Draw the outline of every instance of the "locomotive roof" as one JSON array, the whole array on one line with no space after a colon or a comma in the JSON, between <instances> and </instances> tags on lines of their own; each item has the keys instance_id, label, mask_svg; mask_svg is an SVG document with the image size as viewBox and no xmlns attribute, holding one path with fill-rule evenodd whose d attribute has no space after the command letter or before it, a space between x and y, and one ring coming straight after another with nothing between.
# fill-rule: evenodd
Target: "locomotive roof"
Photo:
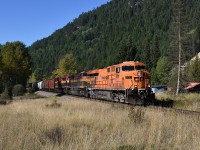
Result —
<instances>
[{"instance_id":1,"label":"locomotive roof","mask_svg":"<svg viewBox=\"0 0 200 150\"><path fill-rule=\"evenodd\" d=\"M138 65L145 66L147 65L143 63L138 61L125 61L125 62L113 65L102 68L103 69L107 69L105 68L116 66L121 66L126 65L133 66L131 65L135 66ZM98 71L102 69L93 69L95 70L91 70L86 73L89 74L97 74L100 72Z\"/></svg>"},{"instance_id":2,"label":"locomotive roof","mask_svg":"<svg viewBox=\"0 0 200 150\"><path fill-rule=\"evenodd\" d=\"M132 64L133 66L140 65L145 66L147 65L143 63L138 61L125 61L125 62L114 65L108 66L104 68L106 68L114 66L118 66L129 65L131 66Z\"/></svg>"},{"instance_id":3,"label":"locomotive roof","mask_svg":"<svg viewBox=\"0 0 200 150\"><path fill-rule=\"evenodd\" d=\"M120 64L129 64L132 65L130 64L135 65L144 65L145 67L145 64L141 62L137 61L126 61Z\"/></svg>"}]
</instances>

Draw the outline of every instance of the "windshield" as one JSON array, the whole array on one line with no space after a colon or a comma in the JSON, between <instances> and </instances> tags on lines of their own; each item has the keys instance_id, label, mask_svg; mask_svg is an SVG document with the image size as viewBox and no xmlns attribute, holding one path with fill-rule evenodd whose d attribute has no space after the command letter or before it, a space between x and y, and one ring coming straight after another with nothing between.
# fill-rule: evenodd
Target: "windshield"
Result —
<instances>
[{"instance_id":1,"label":"windshield","mask_svg":"<svg viewBox=\"0 0 200 150\"><path fill-rule=\"evenodd\" d=\"M134 70L134 66L122 66L122 71L133 71Z\"/></svg>"},{"instance_id":2,"label":"windshield","mask_svg":"<svg viewBox=\"0 0 200 150\"><path fill-rule=\"evenodd\" d=\"M135 66L135 69L138 70L145 70L145 66Z\"/></svg>"}]
</instances>

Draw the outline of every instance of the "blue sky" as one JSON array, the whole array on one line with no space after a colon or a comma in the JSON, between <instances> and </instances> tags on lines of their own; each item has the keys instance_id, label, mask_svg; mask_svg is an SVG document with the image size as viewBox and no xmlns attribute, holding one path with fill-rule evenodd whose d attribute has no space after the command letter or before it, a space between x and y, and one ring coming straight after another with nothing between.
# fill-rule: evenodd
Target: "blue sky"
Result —
<instances>
[{"instance_id":1,"label":"blue sky","mask_svg":"<svg viewBox=\"0 0 200 150\"><path fill-rule=\"evenodd\" d=\"M61 28L84 12L87 12L94 9L102 4L106 4L109 0L0 0L0 44L5 44L6 42L21 41L27 46L30 46L34 42L50 35L56 30Z\"/></svg>"}]
</instances>

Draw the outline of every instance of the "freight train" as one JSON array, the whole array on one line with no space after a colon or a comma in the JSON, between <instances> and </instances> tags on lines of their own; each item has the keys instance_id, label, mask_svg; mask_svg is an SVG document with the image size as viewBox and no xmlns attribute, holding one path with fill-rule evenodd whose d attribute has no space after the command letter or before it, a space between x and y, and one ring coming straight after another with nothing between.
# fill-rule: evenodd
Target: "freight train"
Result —
<instances>
[{"instance_id":1,"label":"freight train","mask_svg":"<svg viewBox=\"0 0 200 150\"><path fill-rule=\"evenodd\" d=\"M145 69L146 65L144 63L136 61L128 61L122 63L106 67L102 69L96 69L88 71L84 71L80 73L72 75L68 75L61 77L47 80L39 82L38 85L39 90L49 91L60 92L70 95L74 95L86 97L94 99L100 99L119 102L132 104L137 105L143 105L148 104L154 102L155 96L151 89L151 77L149 72Z\"/></svg>"}]
</instances>

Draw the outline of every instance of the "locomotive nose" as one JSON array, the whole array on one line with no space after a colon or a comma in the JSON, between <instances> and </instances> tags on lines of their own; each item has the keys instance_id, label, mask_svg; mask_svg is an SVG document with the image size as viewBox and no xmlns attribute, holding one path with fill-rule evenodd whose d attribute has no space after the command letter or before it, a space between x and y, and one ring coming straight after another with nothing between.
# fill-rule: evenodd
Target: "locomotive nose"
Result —
<instances>
[{"instance_id":1,"label":"locomotive nose","mask_svg":"<svg viewBox=\"0 0 200 150\"><path fill-rule=\"evenodd\" d=\"M150 85L149 81L151 80L148 80L150 79L146 80L147 75L146 75L145 71L141 70L140 70L136 71L136 72L132 74L132 84L131 88L135 88L142 89L148 87L149 87L149 83Z\"/></svg>"}]
</instances>

